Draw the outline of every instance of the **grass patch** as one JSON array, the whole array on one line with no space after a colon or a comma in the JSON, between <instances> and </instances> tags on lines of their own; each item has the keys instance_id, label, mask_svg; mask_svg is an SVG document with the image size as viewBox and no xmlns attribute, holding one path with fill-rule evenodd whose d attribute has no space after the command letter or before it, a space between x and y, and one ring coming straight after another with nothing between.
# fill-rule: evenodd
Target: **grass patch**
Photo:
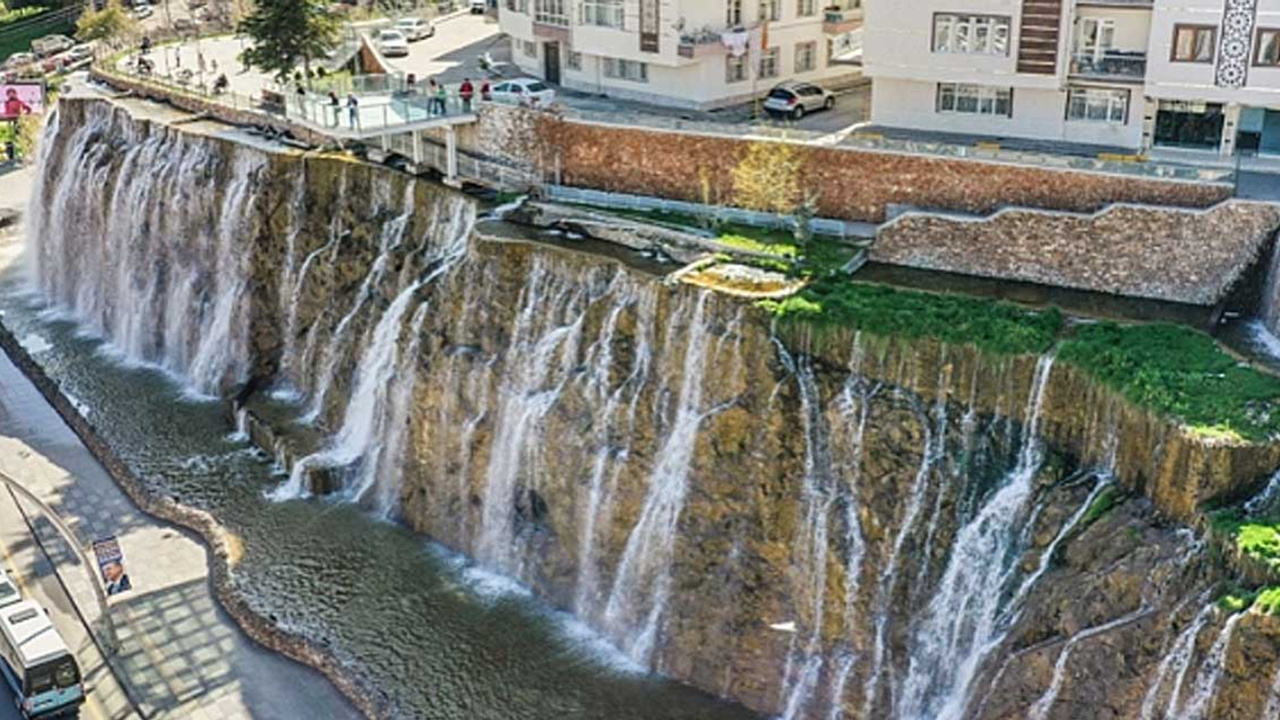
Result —
<instances>
[{"instance_id":1,"label":"grass patch","mask_svg":"<svg viewBox=\"0 0 1280 720\"><path fill-rule=\"evenodd\" d=\"M1258 597L1256 593L1237 589L1224 595L1217 600L1218 607L1229 614L1234 614L1245 611L1252 607Z\"/></svg>"},{"instance_id":2,"label":"grass patch","mask_svg":"<svg viewBox=\"0 0 1280 720\"><path fill-rule=\"evenodd\" d=\"M1012 304L954 295L938 295L871 284L855 283L836 278L821 278L797 295L781 301L767 301L760 304L784 322L800 322L857 329L877 336L929 337L957 345L972 344L985 351L1000 354L1038 354L1049 350L1062 326L1061 314L1055 309L1039 312Z\"/></svg>"},{"instance_id":3,"label":"grass patch","mask_svg":"<svg viewBox=\"0 0 1280 720\"><path fill-rule=\"evenodd\" d=\"M1254 604L1260 612L1269 615L1280 615L1280 586L1272 586L1264 589L1258 594Z\"/></svg>"},{"instance_id":4,"label":"grass patch","mask_svg":"<svg viewBox=\"0 0 1280 720\"><path fill-rule=\"evenodd\" d=\"M1094 500L1081 520L1082 527L1087 527L1102 517L1111 510L1120 504L1123 499L1124 495L1120 489L1112 485L1105 488Z\"/></svg>"},{"instance_id":5,"label":"grass patch","mask_svg":"<svg viewBox=\"0 0 1280 720\"><path fill-rule=\"evenodd\" d=\"M1088 372L1097 379L1119 391L1132 402L1179 420L1200 436L1265 441L1280 433L1280 380L1237 362L1206 334L1185 327L1163 324L1125 326L1107 322L1081 326L1062 346L1058 357Z\"/></svg>"}]
</instances>

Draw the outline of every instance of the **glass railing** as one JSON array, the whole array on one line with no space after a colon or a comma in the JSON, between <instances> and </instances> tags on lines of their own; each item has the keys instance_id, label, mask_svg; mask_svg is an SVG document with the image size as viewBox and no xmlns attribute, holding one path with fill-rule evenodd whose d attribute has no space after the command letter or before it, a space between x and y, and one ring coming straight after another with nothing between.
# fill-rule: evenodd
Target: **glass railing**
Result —
<instances>
[{"instance_id":1,"label":"glass railing","mask_svg":"<svg viewBox=\"0 0 1280 720\"><path fill-rule=\"evenodd\" d=\"M1146 53L1134 52L1111 51L1095 56L1081 56L1073 58L1071 65L1071 73L1075 75L1112 78L1139 79L1145 78L1147 63Z\"/></svg>"}]
</instances>

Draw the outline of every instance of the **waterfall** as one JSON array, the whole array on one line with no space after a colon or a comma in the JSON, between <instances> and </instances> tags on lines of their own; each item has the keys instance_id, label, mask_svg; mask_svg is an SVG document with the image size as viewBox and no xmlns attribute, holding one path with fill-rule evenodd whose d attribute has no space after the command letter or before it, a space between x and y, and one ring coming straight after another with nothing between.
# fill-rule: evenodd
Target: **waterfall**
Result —
<instances>
[{"instance_id":1,"label":"waterfall","mask_svg":"<svg viewBox=\"0 0 1280 720\"><path fill-rule=\"evenodd\" d=\"M1215 612L1217 604L1210 602L1204 606L1187 627L1180 633L1171 650L1164 655L1157 669L1156 677L1146 693L1141 709L1141 720L1155 720L1161 690L1172 672L1174 680L1168 699L1167 709L1160 717L1172 717L1194 654L1196 640Z\"/></svg>"},{"instance_id":2,"label":"waterfall","mask_svg":"<svg viewBox=\"0 0 1280 720\"><path fill-rule=\"evenodd\" d=\"M943 362L938 378L937 427L931 427L929 413L920 411L924 435L921 459L913 483L905 514L894 540L886 566L880 575L876 607L881 608L874 625L874 645L871 670L864 687L863 715L872 716L877 699L880 680L886 670L887 634L892 614L892 595L896 586L902 552L921 512L928 489L928 481L935 466L945 449L947 386L949 382L949 371ZM890 690L897 691L891 681Z\"/></svg>"},{"instance_id":3,"label":"waterfall","mask_svg":"<svg viewBox=\"0 0 1280 720\"><path fill-rule=\"evenodd\" d=\"M305 419L306 423L313 421L322 415L339 363L352 344L348 337L352 326L373 298L385 274L393 252L401 246L407 226L415 211L414 196L416 185L415 181L410 181L406 185L401 214L383 224L380 235L379 253L357 292L349 310L342 318L331 334L322 352L321 367L311 398L311 409ZM374 201L384 206L389 199L375 197ZM384 182L379 186L383 195L390 191Z\"/></svg>"},{"instance_id":4,"label":"waterfall","mask_svg":"<svg viewBox=\"0 0 1280 720\"><path fill-rule=\"evenodd\" d=\"M565 282L540 258L535 260L523 290L507 356L508 360L502 380L496 428L487 468L476 556L497 568L519 575L522 554L516 549L515 512L522 474L536 476L539 424L558 401L578 360L578 349L582 339L588 290L574 282ZM555 321L554 310L563 308L572 319L563 325Z\"/></svg>"},{"instance_id":5,"label":"waterfall","mask_svg":"<svg viewBox=\"0 0 1280 720\"><path fill-rule=\"evenodd\" d=\"M944 575L912 640L912 650L902 705L895 715L906 718L960 718L965 711L971 684L984 658L999 641L1008 623L1007 606L1001 601L1016 570L1016 562L1021 553L1014 546L1020 538L1022 524L1032 512L1033 481L1041 466L1043 447L1038 437L1041 409L1053 365L1053 355L1045 355L1039 360L1027 405L1021 444L1016 465L997 491L972 520L962 527L956 536Z\"/></svg>"},{"instance_id":6,"label":"waterfall","mask_svg":"<svg viewBox=\"0 0 1280 720\"><path fill-rule=\"evenodd\" d=\"M657 294L649 287L637 302L616 304L606 322L604 331L589 353L589 396L604 409L601 415L606 421L596 425L595 442L597 447L588 486L588 501L581 521L583 529L579 545L579 569L575 592L574 609L584 617L598 605L600 595L596 550L599 545L598 528L609 524L612 494L628 453L628 447L616 445L615 437L627 444L634 433L636 411L644 389L649 384L652 361L652 333L656 318ZM613 344L621 314L633 306L636 310L638 330L630 373L616 389L609 390L610 371L614 361ZM614 416L624 407L625 415L615 421Z\"/></svg>"},{"instance_id":7,"label":"waterfall","mask_svg":"<svg viewBox=\"0 0 1280 720\"><path fill-rule=\"evenodd\" d=\"M798 671L792 673L793 657L788 658L784 684L788 689L782 720L794 720L805 707L818 681L823 664L821 636L826 599L829 529L832 512L839 497L829 446L829 438L823 423L821 403L810 359L803 356L796 362L782 349L782 358L796 376L800 390L802 423L806 446L805 469L802 491L805 504L804 519L797 529L796 547L799 553L796 564L802 580L796 596L810 599L811 605L807 622L811 631L800 652L804 659Z\"/></svg>"},{"instance_id":8,"label":"waterfall","mask_svg":"<svg viewBox=\"0 0 1280 720\"><path fill-rule=\"evenodd\" d=\"M1052 679L1048 689L1033 705L1028 713L1027 720L1046 720L1050 711L1060 692L1065 676L1065 668L1073 650L1080 642L1107 632L1145 617L1152 612L1149 608L1144 607L1109 622L1083 630L1073 636L1065 643L1055 663Z\"/></svg>"},{"instance_id":9,"label":"waterfall","mask_svg":"<svg viewBox=\"0 0 1280 720\"><path fill-rule=\"evenodd\" d=\"M444 242L432 248L431 260L423 275L402 289L375 325L357 366L354 385L347 400L340 429L321 451L297 461L288 479L268 495L278 501L307 496L307 477L315 468L350 470L346 498L360 502L377 485L380 475L392 472L384 460L390 447L394 453L403 448L401 434L407 432L407 406L411 402L416 373L415 363L421 330L428 309L421 307L413 314L410 341L403 343L404 320L418 299L418 292L447 274L464 259L471 222L466 206L459 201L450 222L440 224L438 231L445 233ZM394 510L391 506L399 489L388 483L374 500L377 509L387 515ZM399 229L392 231L393 236L403 231Z\"/></svg>"},{"instance_id":10,"label":"waterfall","mask_svg":"<svg viewBox=\"0 0 1280 720\"><path fill-rule=\"evenodd\" d=\"M1280 245L1276 245L1272 250L1271 259L1262 291L1261 301L1258 313L1259 317L1269 332L1273 334L1280 334Z\"/></svg>"},{"instance_id":11,"label":"waterfall","mask_svg":"<svg viewBox=\"0 0 1280 720\"><path fill-rule=\"evenodd\" d=\"M1225 668L1227 656L1236 625L1244 617L1244 613L1236 613L1229 618L1220 632L1197 674L1188 703L1171 715L1182 720L1204 720L1207 716L1217 692L1220 679Z\"/></svg>"},{"instance_id":12,"label":"waterfall","mask_svg":"<svg viewBox=\"0 0 1280 720\"><path fill-rule=\"evenodd\" d=\"M648 482L648 489L640 516L630 533L618 566L605 611L605 623L612 634L621 640L624 651L641 665L650 666L671 591L671 566L675 559L676 534L688 487L688 479L699 429L712 410L703 406L703 378L708 362L711 334L706 309L709 293L701 292L692 309L682 308L686 318L673 319L673 324L683 325L683 332L672 332L668 338L666 352L668 359L683 351L684 360L674 422L659 451ZM686 339L684 348L678 339Z\"/></svg>"},{"instance_id":13,"label":"waterfall","mask_svg":"<svg viewBox=\"0 0 1280 720\"><path fill-rule=\"evenodd\" d=\"M67 309L132 360L152 363L189 381L195 390L211 395L246 377L250 366L248 277L258 226L258 191L265 162L260 152L238 147L226 154L219 144L159 127L116 129L117 111L105 105L89 109L89 121L77 126L54 120L47 131L40 183L32 199L31 268L35 287L50 301ZM119 145L112 139L127 135L130 141Z\"/></svg>"},{"instance_id":14,"label":"waterfall","mask_svg":"<svg viewBox=\"0 0 1280 720\"><path fill-rule=\"evenodd\" d=\"M1252 518L1275 509L1276 500L1280 495L1280 471L1277 471L1271 478L1263 490L1244 504L1245 513Z\"/></svg>"}]
</instances>

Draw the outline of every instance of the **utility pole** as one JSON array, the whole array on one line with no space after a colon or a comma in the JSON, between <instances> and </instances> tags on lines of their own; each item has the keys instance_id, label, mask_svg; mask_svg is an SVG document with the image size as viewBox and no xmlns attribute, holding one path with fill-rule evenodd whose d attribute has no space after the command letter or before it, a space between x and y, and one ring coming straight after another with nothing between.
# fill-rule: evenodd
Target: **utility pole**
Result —
<instances>
[{"instance_id":1,"label":"utility pole","mask_svg":"<svg viewBox=\"0 0 1280 720\"><path fill-rule=\"evenodd\" d=\"M88 575L89 584L93 589L98 602L105 636L104 646L107 653L113 655L118 652L120 645L114 622L110 614L107 597L95 573L96 563L80 543L71 529L51 507L20 483L5 473L0 472L0 484L6 485L10 491L18 494L28 501L37 506L58 532L66 545L71 548Z\"/></svg>"}]
</instances>

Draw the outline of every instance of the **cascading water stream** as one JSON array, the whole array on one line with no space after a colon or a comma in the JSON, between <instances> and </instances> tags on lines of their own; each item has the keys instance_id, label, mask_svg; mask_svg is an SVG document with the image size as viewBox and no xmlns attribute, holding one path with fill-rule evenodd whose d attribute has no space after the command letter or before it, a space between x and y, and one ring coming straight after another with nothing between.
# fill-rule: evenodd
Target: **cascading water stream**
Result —
<instances>
[{"instance_id":1,"label":"cascading water stream","mask_svg":"<svg viewBox=\"0 0 1280 720\"><path fill-rule=\"evenodd\" d=\"M1196 641L1200 633L1216 612L1216 603L1207 603L1178 637L1171 650L1164 655L1157 669L1155 680L1148 689L1141 708L1141 720L1155 720L1162 690L1172 672L1173 676L1173 685L1168 696L1168 702L1165 710L1159 717L1166 718L1172 717L1194 654Z\"/></svg>"},{"instance_id":2,"label":"cascading water stream","mask_svg":"<svg viewBox=\"0 0 1280 720\"><path fill-rule=\"evenodd\" d=\"M307 477L316 468L355 469L345 493L347 499L361 500L377 482L380 470L387 470L381 461L385 448L404 442L398 435L406 431L405 403L409 403L417 372L413 365L426 309L414 315L414 334L407 343L402 342L404 319L418 300L419 291L447 274L463 260L471 222L455 222L444 224L448 234L434 252L434 257L422 276L400 291L374 327L357 367L355 383L345 407L341 428L324 450L297 461L288 480L271 492L268 497L280 501L308 495ZM384 487L378 509L387 514L393 509L385 504L396 496L396 488Z\"/></svg>"},{"instance_id":3,"label":"cascading water stream","mask_svg":"<svg viewBox=\"0 0 1280 720\"><path fill-rule=\"evenodd\" d=\"M1104 634L1122 626L1127 625L1151 614L1150 608L1144 607L1109 622L1083 630L1073 636L1064 644L1055 663L1052 679L1048 690L1032 705L1026 720L1046 720L1050 711L1060 692L1065 676L1065 669L1075 647L1080 643L1093 637Z\"/></svg>"},{"instance_id":4,"label":"cascading water stream","mask_svg":"<svg viewBox=\"0 0 1280 720\"><path fill-rule=\"evenodd\" d=\"M703 378L707 366L711 335L706 309L710 293L698 294L692 310L685 309L684 332L670 334L665 352L668 360L680 352L679 336L687 339L674 422L662 446L651 474L643 509L627 540L605 611L605 623L612 635L619 639L624 650L633 660L646 667L650 666L671 591L671 566L674 561L678 522L683 511L698 430L712 410L703 407Z\"/></svg>"},{"instance_id":5,"label":"cascading water stream","mask_svg":"<svg viewBox=\"0 0 1280 720\"><path fill-rule=\"evenodd\" d=\"M385 275L392 253L402 245L408 224L415 211L414 197L416 182L411 180L406 186L402 204L403 211L393 219L384 223L380 232L379 253L356 295L348 312L344 315L330 335L321 355L320 372L316 379L311 397L311 408L302 422L314 422L324 411L327 399L340 361L351 344L348 339L351 327L374 296ZM381 194L387 194L390 189L383 187ZM383 198L383 205L388 200Z\"/></svg>"},{"instance_id":6,"label":"cascading water stream","mask_svg":"<svg viewBox=\"0 0 1280 720\"><path fill-rule=\"evenodd\" d=\"M611 519L611 500L618 476L628 456L628 448L615 445L614 436L627 443L634 434L636 410L649 379L652 363L652 329L656 319L657 296L653 289L646 289L638 301L616 304L606 321L604 333L594 345L589 364L589 393L595 402L603 406L602 416L606 421L596 425L595 441L597 448L589 483L588 500L582 520L583 531L579 546L579 569L575 592L574 608L582 616L588 616L599 604L599 581L597 567L598 527L607 526ZM609 379L614 359L613 344L622 312L633 310L638 314L636 326L641 329L635 343L630 374L616 389L609 390ZM621 418L614 418L621 411L625 412Z\"/></svg>"},{"instance_id":7,"label":"cascading water stream","mask_svg":"<svg viewBox=\"0 0 1280 720\"><path fill-rule=\"evenodd\" d=\"M1199 670L1192 688L1191 696L1170 715L1181 720L1203 720L1208 716L1226 665L1226 659L1236 626L1244 616L1243 612L1233 614L1226 622L1208 653ZM1176 695L1171 699L1177 700Z\"/></svg>"},{"instance_id":8,"label":"cascading water stream","mask_svg":"<svg viewBox=\"0 0 1280 720\"><path fill-rule=\"evenodd\" d=\"M971 685L984 658L1007 627L1009 606L1001 602L1019 553L1013 546L1021 536L1020 528L1032 511L1033 481L1040 468L1044 451L1038 435L1041 409L1055 358L1048 354L1039 360L1027 405L1021 445L1016 465L992 497L956 535L944 575L913 638L911 657L901 707L895 708L895 716L905 718L961 718L967 705Z\"/></svg>"},{"instance_id":9,"label":"cascading water stream","mask_svg":"<svg viewBox=\"0 0 1280 720\"><path fill-rule=\"evenodd\" d=\"M32 280L45 298L67 309L110 342L128 360L152 363L187 380L199 393L212 394L246 377L250 364L248 274L260 214L258 190L264 159L243 147L229 154L218 152L213 143L175 133L152 133L136 142L118 146L102 140L116 132L117 114L105 109L92 113L88 122L66 130L56 118L50 126L46 148L61 143L72 147L69 164L54 181L41 180L32 199ZM208 187L208 192L185 194L183 187ZM78 241L85 233L101 239L93 244Z\"/></svg>"}]
</instances>

